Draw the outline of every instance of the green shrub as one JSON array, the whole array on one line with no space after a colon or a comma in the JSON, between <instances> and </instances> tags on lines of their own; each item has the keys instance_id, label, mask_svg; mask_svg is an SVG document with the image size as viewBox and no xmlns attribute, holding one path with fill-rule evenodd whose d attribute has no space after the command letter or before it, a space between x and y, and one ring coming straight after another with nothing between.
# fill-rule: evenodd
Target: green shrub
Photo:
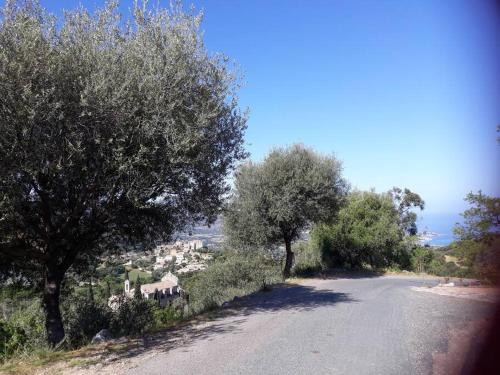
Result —
<instances>
[{"instance_id":1,"label":"green shrub","mask_svg":"<svg viewBox=\"0 0 500 375\"><path fill-rule=\"evenodd\" d=\"M67 308L64 312L63 317L65 325L66 341L71 348L76 348L89 343L96 333L105 328L109 328L111 317L111 311L106 305L84 298L80 298L66 304Z\"/></svg>"},{"instance_id":2,"label":"green shrub","mask_svg":"<svg viewBox=\"0 0 500 375\"><path fill-rule=\"evenodd\" d=\"M153 314L154 312L154 316L155 328L159 328L167 326L173 322L182 320L183 316L183 306L180 302L174 301L174 305L163 308L158 308L154 309Z\"/></svg>"},{"instance_id":3,"label":"green shrub","mask_svg":"<svg viewBox=\"0 0 500 375\"><path fill-rule=\"evenodd\" d=\"M24 331L20 328L15 326L8 322L0 320L0 360L4 360L23 347L26 341L26 335Z\"/></svg>"},{"instance_id":4,"label":"green shrub","mask_svg":"<svg viewBox=\"0 0 500 375\"><path fill-rule=\"evenodd\" d=\"M279 266L271 259L264 254L259 252L247 253L243 254L231 252L226 252L223 256L219 257L205 270L190 278L188 282L182 284L189 294L189 305L192 313L197 313L220 306L224 302L232 300L235 296L243 296L265 288L269 285L281 281L281 272Z\"/></svg>"},{"instance_id":5,"label":"green shrub","mask_svg":"<svg viewBox=\"0 0 500 375\"><path fill-rule=\"evenodd\" d=\"M310 243L302 242L295 245L293 250L295 255L295 261L294 265L292 269L292 273L294 276L303 277L313 276L325 269L325 265L322 261L320 252L317 247L311 246Z\"/></svg>"},{"instance_id":6,"label":"green shrub","mask_svg":"<svg viewBox=\"0 0 500 375\"><path fill-rule=\"evenodd\" d=\"M35 298L29 301L24 301L18 309L10 316L9 323L23 331L26 337L24 344L28 349L46 346L47 340L45 325L45 316L40 298Z\"/></svg>"},{"instance_id":7,"label":"green shrub","mask_svg":"<svg viewBox=\"0 0 500 375\"><path fill-rule=\"evenodd\" d=\"M166 272L165 268L160 268L162 269L156 269L152 271L151 277L154 282L160 281L162 277Z\"/></svg>"},{"instance_id":8,"label":"green shrub","mask_svg":"<svg viewBox=\"0 0 500 375\"><path fill-rule=\"evenodd\" d=\"M411 258L412 269L417 272L426 272L433 273L440 269L444 260L438 259L432 249L427 247L417 247L413 252Z\"/></svg>"},{"instance_id":9,"label":"green shrub","mask_svg":"<svg viewBox=\"0 0 500 375\"><path fill-rule=\"evenodd\" d=\"M112 314L110 327L112 333L116 336L131 335L142 334L153 327L155 323L154 311L156 307L156 302L143 299L137 299L124 299L120 305L117 311Z\"/></svg>"}]
</instances>

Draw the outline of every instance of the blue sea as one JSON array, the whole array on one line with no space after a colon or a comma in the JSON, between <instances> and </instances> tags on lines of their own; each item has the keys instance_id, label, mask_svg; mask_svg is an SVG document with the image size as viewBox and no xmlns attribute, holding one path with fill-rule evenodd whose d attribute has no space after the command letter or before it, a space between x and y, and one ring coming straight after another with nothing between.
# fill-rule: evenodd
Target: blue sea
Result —
<instances>
[{"instance_id":1,"label":"blue sea","mask_svg":"<svg viewBox=\"0 0 500 375\"><path fill-rule=\"evenodd\" d=\"M425 213L425 211L419 215L417 222L418 232L423 233L424 231L438 233L429 241L425 242L432 246L444 246L448 245L455 240L453 233L453 228L457 222L462 223L462 218L459 214L437 213Z\"/></svg>"}]
</instances>

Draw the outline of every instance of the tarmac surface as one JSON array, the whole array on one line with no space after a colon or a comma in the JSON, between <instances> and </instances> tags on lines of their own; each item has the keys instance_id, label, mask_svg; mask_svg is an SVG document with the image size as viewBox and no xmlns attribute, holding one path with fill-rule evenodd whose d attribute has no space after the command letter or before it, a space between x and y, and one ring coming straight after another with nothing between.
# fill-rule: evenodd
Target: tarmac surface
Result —
<instances>
[{"instance_id":1,"label":"tarmac surface","mask_svg":"<svg viewBox=\"0 0 500 375\"><path fill-rule=\"evenodd\" d=\"M285 284L240 300L225 308L221 317L184 329L165 339L155 352L127 369L127 374L378 374L432 374L434 355L446 356L450 330L466 328L472 322L487 318L493 313L493 303L420 292L414 288L437 285L437 280L390 276L334 279L307 279L294 284Z\"/></svg>"}]
</instances>

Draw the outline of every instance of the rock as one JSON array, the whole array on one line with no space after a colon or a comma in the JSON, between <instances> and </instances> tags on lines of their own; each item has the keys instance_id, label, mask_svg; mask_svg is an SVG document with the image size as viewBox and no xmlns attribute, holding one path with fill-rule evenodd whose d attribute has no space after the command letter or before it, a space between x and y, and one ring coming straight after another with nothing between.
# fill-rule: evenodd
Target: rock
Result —
<instances>
[{"instance_id":1,"label":"rock","mask_svg":"<svg viewBox=\"0 0 500 375\"><path fill-rule=\"evenodd\" d=\"M456 286L455 285L455 283L453 282L448 282L450 283L443 284L443 286L450 287Z\"/></svg>"},{"instance_id":2,"label":"rock","mask_svg":"<svg viewBox=\"0 0 500 375\"><path fill-rule=\"evenodd\" d=\"M91 342L93 344L97 344L108 341L111 339L111 335L108 329L103 329L97 333L93 338Z\"/></svg>"}]
</instances>

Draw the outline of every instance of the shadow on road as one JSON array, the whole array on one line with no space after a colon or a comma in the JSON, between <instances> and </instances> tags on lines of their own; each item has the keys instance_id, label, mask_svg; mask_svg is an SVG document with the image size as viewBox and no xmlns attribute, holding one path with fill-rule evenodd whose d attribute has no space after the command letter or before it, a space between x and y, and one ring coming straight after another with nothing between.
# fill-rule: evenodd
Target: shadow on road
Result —
<instances>
[{"instance_id":1,"label":"shadow on road","mask_svg":"<svg viewBox=\"0 0 500 375\"><path fill-rule=\"evenodd\" d=\"M322 290L309 286L299 285L281 284L275 286L270 292L259 292L252 295L236 299L210 316L204 315L181 326L136 339L130 339L96 348L95 352L90 352L82 357L100 357L107 364L132 358L150 350L154 350L158 352L166 352L174 348L189 351L189 346L200 340L212 340L219 335L229 333L237 333L242 331L241 324L246 322L250 314L268 312L272 313L289 310L310 310L324 306L329 306L340 303L357 302L344 293L339 293L329 290Z\"/></svg>"},{"instance_id":2,"label":"shadow on road","mask_svg":"<svg viewBox=\"0 0 500 375\"><path fill-rule=\"evenodd\" d=\"M258 312L276 312L286 310L309 310L324 306L332 305L337 303L356 302L345 293L335 292L331 290L323 290L310 286L291 284L281 284L274 287L272 291L268 292L261 292L235 300L228 304L227 308L222 311L223 315L232 314L248 315Z\"/></svg>"},{"instance_id":3,"label":"shadow on road","mask_svg":"<svg viewBox=\"0 0 500 375\"><path fill-rule=\"evenodd\" d=\"M327 271L321 275L322 278L327 279L352 279L375 278L385 276L385 272L381 271L371 270L354 270L338 269L334 268Z\"/></svg>"}]
</instances>

